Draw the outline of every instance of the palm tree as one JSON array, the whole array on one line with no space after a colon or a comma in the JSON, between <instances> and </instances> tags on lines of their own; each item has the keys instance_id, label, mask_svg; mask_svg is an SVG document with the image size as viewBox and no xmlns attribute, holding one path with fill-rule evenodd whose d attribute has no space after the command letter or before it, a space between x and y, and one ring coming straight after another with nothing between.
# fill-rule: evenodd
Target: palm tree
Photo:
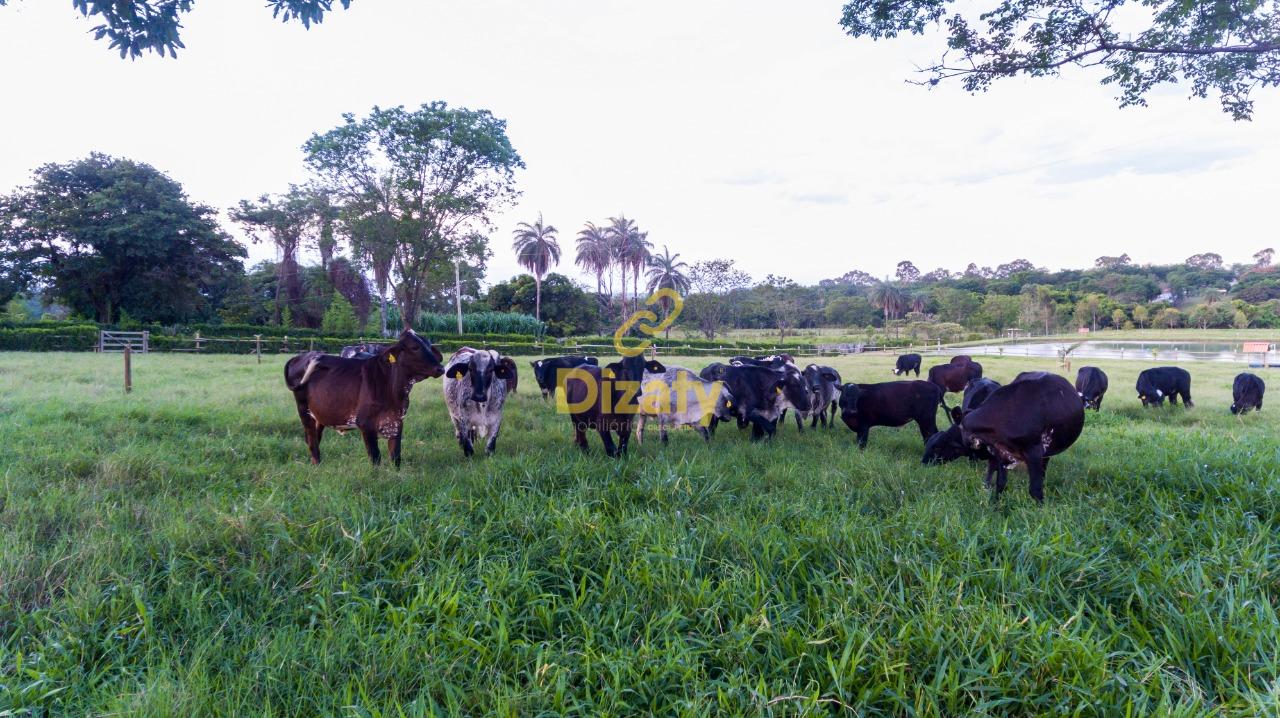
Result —
<instances>
[{"instance_id":1,"label":"palm tree","mask_svg":"<svg viewBox=\"0 0 1280 718\"><path fill-rule=\"evenodd\" d=\"M597 281L597 293L599 297L604 297L604 285L603 278L604 272L610 269L612 262L609 239L607 230L598 226L591 222L587 222L584 228L579 231L576 242L577 247L576 264L586 270L595 274Z\"/></svg>"},{"instance_id":2,"label":"palm tree","mask_svg":"<svg viewBox=\"0 0 1280 718\"><path fill-rule=\"evenodd\" d=\"M887 282L881 282L871 289L868 298L871 304L877 308L882 309L886 322L900 314L905 304L905 298L902 291L897 287Z\"/></svg>"},{"instance_id":3,"label":"palm tree","mask_svg":"<svg viewBox=\"0 0 1280 718\"><path fill-rule=\"evenodd\" d=\"M625 312L627 296L626 274L629 269L632 273L632 292L638 294L639 275L641 270L647 263L652 243L647 240L647 233L640 230L634 221L621 215L609 219L610 224L607 229L610 239L613 261L621 269L622 283L623 307Z\"/></svg>"},{"instance_id":4,"label":"palm tree","mask_svg":"<svg viewBox=\"0 0 1280 718\"><path fill-rule=\"evenodd\" d=\"M649 257L646 275L648 279L647 290L651 293L660 289L670 289L682 295L686 294L689 290L691 282L689 278L684 272L688 267L687 263L678 260L680 253L672 255L665 244L661 255L655 254ZM672 302L665 297L659 301L664 311L664 316L669 316L672 309ZM670 326L666 330L666 335L669 339Z\"/></svg>"},{"instance_id":5,"label":"palm tree","mask_svg":"<svg viewBox=\"0 0 1280 718\"><path fill-rule=\"evenodd\" d=\"M517 254L517 261L534 275L536 287L535 318L540 319L541 281L551 266L558 264L560 259L560 250L556 236L558 231L554 226L544 225L541 212L537 220L534 224L519 223L513 233L514 240L513 247Z\"/></svg>"}]
</instances>

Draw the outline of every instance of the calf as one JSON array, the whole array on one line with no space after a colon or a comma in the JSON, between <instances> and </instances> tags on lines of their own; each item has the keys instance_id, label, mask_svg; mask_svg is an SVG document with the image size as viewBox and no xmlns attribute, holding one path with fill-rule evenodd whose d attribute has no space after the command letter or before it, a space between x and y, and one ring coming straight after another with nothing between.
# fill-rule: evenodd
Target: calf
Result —
<instances>
[{"instance_id":1,"label":"calf","mask_svg":"<svg viewBox=\"0 0 1280 718\"><path fill-rule=\"evenodd\" d=\"M362 343L357 345L345 346L340 350L340 358L370 358L391 345L383 343Z\"/></svg>"},{"instance_id":2,"label":"calf","mask_svg":"<svg viewBox=\"0 0 1280 718\"><path fill-rule=\"evenodd\" d=\"M842 421L856 434L859 448L866 448L870 430L874 426L900 427L912 421L916 423L922 438L926 441L937 432L937 408L941 402L941 389L929 382L916 380L869 384L846 384L842 387L839 403Z\"/></svg>"},{"instance_id":3,"label":"calf","mask_svg":"<svg viewBox=\"0 0 1280 718\"><path fill-rule=\"evenodd\" d=\"M1108 388L1108 377L1101 369L1091 366L1084 366L1078 370L1075 387L1085 407L1099 411L1104 396Z\"/></svg>"},{"instance_id":4,"label":"calf","mask_svg":"<svg viewBox=\"0 0 1280 718\"><path fill-rule=\"evenodd\" d=\"M320 464L320 444L324 427L332 427L342 433L350 429L359 429L371 462L376 465L381 461L377 438L385 438L394 465L400 467L403 420L407 411L409 394L414 383L443 373L440 350L411 330L405 330L397 342L370 356L354 358L343 358L316 352L305 352L290 359L284 366L285 384L293 392L313 464Z\"/></svg>"},{"instance_id":5,"label":"calf","mask_svg":"<svg viewBox=\"0 0 1280 718\"><path fill-rule=\"evenodd\" d=\"M926 441L922 464L937 464L946 463L966 456L972 461L990 458L985 449L974 449L965 444L962 437L961 424L964 416L980 407L993 392L1000 388L1000 384L987 378L982 378L971 382L965 390L961 405L951 409L952 426L932 436Z\"/></svg>"},{"instance_id":6,"label":"calf","mask_svg":"<svg viewBox=\"0 0 1280 718\"><path fill-rule=\"evenodd\" d=\"M477 437L487 439L485 449L487 455L494 452L501 426L505 399L515 382L516 366L513 360L492 350L480 350L464 347L456 352L445 365L443 390L446 406L454 425L455 435L466 457L474 455L474 443Z\"/></svg>"},{"instance_id":7,"label":"calf","mask_svg":"<svg viewBox=\"0 0 1280 718\"><path fill-rule=\"evenodd\" d=\"M733 413L741 427L751 424L753 442L776 434L777 422L784 409L789 406L805 412L810 410L811 403L809 390L798 373L779 371L757 366L730 366L723 369L723 380L733 398Z\"/></svg>"},{"instance_id":8,"label":"calf","mask_svg":"<svg viewBox=\"0 0 1280 718\"><path fill-rule=\"evenodd\" d=\"M964 417L961 426L964 443L974 448L985 448L990 454L985 481L990 488L992 475L996 476L993 500L1004 491L1007 481L1007 468L1015 463L1025 463L1029 476L1029 494L1038 502L1043 502L1043 484L1049 459L1070 447L1080 435L1084 422L1084 406L1070 382L1056 374L1041 372L1023 374L1012 383L997 390L978 408Z\"/></svg>"},{"instance_id":9,"label":"calf","mask_svg":"<svg viewBox=\"0 0 1280 718\"><path fill-rule=\"evenodd\" d=\"M969 382L982 377L983 373L982 365L976 362L970 361L961 364L952 363L936 365L930 368L927 375L927 380L940 388L943 394L950 392L962 392Z\"/></svg>"},{"instance_id":10,"label":"calf","mask_svg":"<svg viewBox=\"0 0 1280 718\"><path fill-rule=\"evenodd\" d=\"M661 440L664 445L668 442L668 426L692 426L707 442L712 437L709 428L712 420L731 418L732 396L721 381L703 379L688 369L668 365L663 373L644 372L639 406L640 410L635 433L638 444L643 441L643 431L648 421L655 420L659 423Z\"/></svg>"},{"instance_id":11,"label":"calf","mask_svg":"<svg viewBox=\"0 0 1280 718\"><path fill-rule=\"evenodd\" d=\"M833 367L810 364L802 371L802 375L811 392L811 409L805 415L811 418L811 427L816 427L820 419L824 427L834 426L841 386L841 376ZM801 412L796 411L796 419L798 426L802 420ZM828 409L831 417L828 420Z\"/></svg>"},{"instance_id":12,"label":"calf","mask_svg":"<svg viewBox=\"0 0 1280 718\"><path fill-rule=\"evenodd\" d=\"M660 363L637 355L601 368L596 364L584 363L567 370L564 376L563 389L565 404L575 431L575 442L584 452L588 450L586 431L595 430L600 435L606 454L612 458L625 455L629 442L633 420L640 410L637 399L645 371L659 375L667 369ZM617 433L618 441L616 445L611 433Z\"/></svg>"},{"instance_id":13,"label":"calf","mask_svg":"<svg viewBox=\"0 0 1280 718\"><path fill-rule=\"evenodd\" d=\"M571 356L566 356L549 358L532 361L531 365L534 371L534 377L540 389L544 399L553 395L556 389L560 370L569 369L585 364L598 365L598 359L593 356Z\"/></svg>"},{"instance_id":14,"label":"calf","mask_svg":"<svg viewBox=\"0 0 1280 718\"><path fill-rule=\"evenodd\" d=\"M1138 396L1144 406L1161 406L1167 397L1172 405L1176 405L1179 397L1185 407L1190 408L1194 406L1190 395L1191 377L1187 370L1177 367L1157 367L1144 370L1139 375L1136 386Z\"/></svg>"},{"instance_id":15,"label":"calf","mask_svg":"<svg viewBox=\"0 0 1280 718\"><path fill-rule=\"evenodd\" d=\"M914 371L916 376L919 377L922 360L922 355L915 353L902 354L896 359L895 368L892 373L896 376L899 375L904 375Z\"/></svg>"},{"instance_id":16,"label":"calf","mask_svg":"<svg viewBox=\"0 0 1280 718\"><path fill-rule=\"evenodd\" d=\"M1233 383L1233 402L1230 409L1233 414L1243 414L1252 409L1262 410L1265 385L1262 379L1256 375L1245 371L1236 376Z\"/></svg>"}]
</instances>

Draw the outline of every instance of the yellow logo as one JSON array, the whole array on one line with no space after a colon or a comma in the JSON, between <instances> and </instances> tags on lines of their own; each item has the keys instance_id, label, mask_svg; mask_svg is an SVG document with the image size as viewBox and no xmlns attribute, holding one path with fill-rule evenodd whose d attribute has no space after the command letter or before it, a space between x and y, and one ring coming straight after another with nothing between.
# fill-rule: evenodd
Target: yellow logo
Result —
<instances>
[{"instance_id":1,"label":"yellow logo","mask_svg":"<svg viewBox=\"0 0 1280 718\"><path fill-rule=\"evenodd\" d=\"M633 357L642 355L652 344L652 339L642 339L637 345L630 347L626 346L623 340L632 327L637 325L640 332L652 337L666 330L675 322L683 308L683 299L674 289L663 288L656 291L647 298L644 304L649 307L665 300L671 301L673 307L661 323L651 324L659 319L654 312L646 309L638 309L614 333L614 347L622 357Z\"/></svg>"}]
</instances>

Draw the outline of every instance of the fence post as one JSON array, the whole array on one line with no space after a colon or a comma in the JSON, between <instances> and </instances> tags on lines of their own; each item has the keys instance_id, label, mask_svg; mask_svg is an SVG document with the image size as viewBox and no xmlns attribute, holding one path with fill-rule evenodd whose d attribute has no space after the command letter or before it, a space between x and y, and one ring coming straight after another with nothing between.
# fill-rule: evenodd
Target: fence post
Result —
<instances>
[{"instance_id":1,"label":"fence post","mask_svg":"<svg viewBox=\"0 0 1280 718\"><path fill-rule=\"evenodd\" d=\"M131 367L131 348L126 343L124 350L124 383L125 393L130 393L132 388Z\"/></svg>"},{"instance_id":2,"label":"fence post","mask_svg":"<svg viewBox=\"0 0 1280 718\"><path fill-rule=\"evenodd\" d=\"M260 364L261 362L261 335L257 334L255 337L255 352L257 359L257 363Z\"/></svg>"},{"instance_id":3,"label":"fence post","mask_svg":"<svg viewBox=\"0 0 1280 718\"><path fill-rule=\"evenodd\" d=\"M195 351L197 352L201 351L201 336L199 331L196 331L194 338L195 346Z\"/></svg>"},{"instance_id":4,"label":"fence post","mask_svg":"<svg viewBox=\"0 0 1280 718\"><path fill-rule=\"evenodd\" d=\"M143 330L143 353L149 353L149 337L150 333L149 330Z\"/></svg>"}]
</instances>

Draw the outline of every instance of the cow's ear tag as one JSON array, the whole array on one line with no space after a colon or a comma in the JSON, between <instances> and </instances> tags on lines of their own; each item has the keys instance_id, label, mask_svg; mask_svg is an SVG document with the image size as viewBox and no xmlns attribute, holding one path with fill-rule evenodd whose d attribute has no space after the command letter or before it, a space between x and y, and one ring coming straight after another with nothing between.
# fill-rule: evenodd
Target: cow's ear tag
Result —
<instances>
[{"instance_id":1,"label":"cow's ear tag","mask_svg":"<svg viewBox=\"0 0 1280 718\"><path fill-rule=\"evenodd\" d=\"M726 400L725 405L728 408L732 408L733 404L732 405L732 401L727 401Z\"/></svg>"},{"instance_id":2,"label":"cow's ear tag","mask_svg":"<svg viewBox=\"0 0 1280 718\"><path fill-rule=\"evenodd\" d=\"M396 361L396 356L392 353L388 353L387 357L389 363L393 363L393 365Z\"/></svg>"},{"instance_id":3,"label":"cow's ear tag","mask_svg":"<svg viewBox=\"0 0 1280 718\"><path fill-rule=\"evenodd\" d=\"M775 392L778 394L782 394L783 390L781 387L775 387Z\"/></svg>"}]
</instances>

